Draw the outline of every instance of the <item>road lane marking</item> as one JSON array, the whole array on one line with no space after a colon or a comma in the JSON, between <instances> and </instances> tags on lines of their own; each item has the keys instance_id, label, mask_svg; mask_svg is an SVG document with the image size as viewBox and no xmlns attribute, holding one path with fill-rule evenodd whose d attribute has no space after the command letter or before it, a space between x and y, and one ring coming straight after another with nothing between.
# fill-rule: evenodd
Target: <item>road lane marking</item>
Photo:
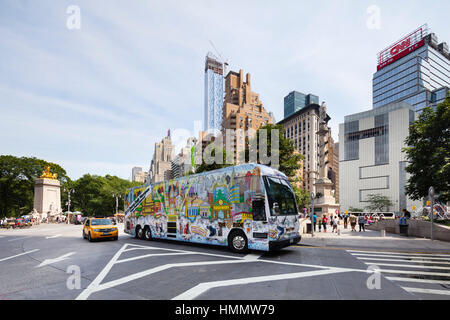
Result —
<instances>
[{"instance_id":1,"label":"road lane marking","mask_svg":"<svg viewBox=\"0 0 450 320\"><path fill-rule=\"evenodd\" d=\"M180 263L168 264L160 266L140 272L114 280L101 284L90 293L100 291L120 285L158 272L169 269L173 268L182 267L188 267L208 265L226 264L249 263L258 262L253 260L221 260L217 261L213 261L193 262Z\"/></svg>"},{"instance_id":2,"label":"road lane marking","mask_svg":"<svg viewBox=\"0 0 450 320\"><path fill-rule=\"evenodd\" d=\"M51 239L56 238L61 236L61 234L56 234L58 235L48 236L47 235L46 239Z\"/></svg>"},{"instance_id":3,"label":"road lane marking","mask_svg":"<svg viewBox=\"0 0 450 320\"><path fill-rule=\"evenodd\" d=\"M429 255L431 257L446 257L449 259L450 259L450 255L448 254L439 254L431 253L433 254L416 253L396 252L377 251L375 252L379 254L392 255L399 255L418 256L425 256ZM373 254L373 252L372 251L352 250L347 250L348 252L352 253L369 253Z\"/></svg>"},{"instance_id":4,"label":"road lane marking","mask_svg":"<svg viewBox=\"0 0 450 320\"><path fill-rule=\"evenodd\" d=\"M32 236L25 236L27 237L22 237L9 240L7 241L9 242L19 240L30 238Z\"/></svg>"},{"instance_id":5,"label":"road lane marking","mask_svg":"<svg viewBox=\"0 0 450 320\"><path fill-rule=\"evenodd\" d=\"M134 257L120 260L116 261L116 264L132 261L145 258L157 256L163 256L182 255L187 255L191 253L181 253L183 252L178 253L174 252L175 253L166 253L150 254Z\"/></svg>"},{"instance_id":6,"label":"road lane marking","mask_svg":"<svg viewBox=\"0 0 450 320\"><path fill-rule=\"evenodd\" d=\"M274 281L293 279L296 279L306 277L311 277L321 275L332 274L336 273L347 272L347 270L344 270L332 268L327 270L305 271L303 272L273 275L253 277L236 279L219 281L207 282L201 283L194 287L171 299L174 300L192 300L209 290L215 288L229 286L240 285L244 285L254 283Z\"/></svg>"},{"instance_id":7,"label":"road lane marking","mask_svg":"<svg viewBox=\"0 0 450 320\"><path fill-rule=\"evenodd\" d=\"M409 259L417 258L429 260L450 261L450 258L439 258L435 257L419 256L414 256L396 255L392 255L386 256L388 255L367 254L351 254L354 256L358 258L361 256L366 257L371 257L390 258L411 258Z\"/></svg>"},{"instance_id":8,"label":"road lane marking","mask_svg":"<svg viewBox=\"0 0 450 320\"><path fill-rule=\"evenodd\" d=\"M251 253L243 257L243 259L248 260L255 260L259 259L262 255L263 254L259 254Z\"/></svg>"},{"instance_id":9,"label":"road lane marking","mask_svg":"<svg viewBox=\"0 0 450 320\"><path fill-rule=\"evenodd\" d=\"M443 254L449 256L450 256L450 251L449 253L445 252L431 252L409 251L390 251L388 252L379 250L375 250L365 249L366 251L360 251L362 252L382 253L403 254L401 253L412 254L424 254L428 255L437 254ZM330 246L332 247L324 246L319 246L299 245L293 245L289 247L296 247L306 249L321 249L334 250L355 251L359 251L361 250L358 250L353 247L336 247Z\"/></svg>"},{"instance_id":10,"label":"road lane marking","mask_svg":"<svg viewBox=\"0 0 450 320\"><path fill-rule=\"evenodd\" d=\"M59 257L51 259L47 259L42 262L38 266L34 267L36 268L44 266L58 262L68 259L68 257L75 254L77 252L71 252L69 253L68 253Z\"/></svg>"},{"instance_id":11,"label":"road lane marking","mask_svg":"<svg viewBox=\"0 0 450 320\"><path fill-rule=\"evenodd\" d=\"M450 281L446 280L438 280L420 279L414 278L396 277L384 277L387 279L392 281L407 282L416 282L423 283L442 284L450 284Z\"/></svg>"},{"instance_id":12,"label":"road lane marking","mask_svg":"<svg viewBox=\"0 0 450 320\"><path fill-rule=\"evenodd\" d=\"M76 297L76 300L87 300L91 294L97 292L112 288L147 276L155 273L173 268L182 267L187 267L207 265L227 264L248 263L265 263L263 262L303 267L307 267L319 269L326 269L321 271L329 272L330 268L336 272L368 272L364 269L357 269L333 267L293 263L286 262L265 260L259 259L261 255L253 253L245 256L233 256L214 254L192 251L169 249L146 246L147 247L128 244L124 244L116 253L94 280ZM171 251L177 253L225 257L230 260L192 262L176 263L162 265L117 279L105 283L101 283L105 278L115 264L138 259L141 257L135 257L119 260L120 255L126 252L134 250L140 250L142 249Z\"/></svg>"},{"instance_id":13,"label":"road lane marking","mask_svg":"<svg viewBox=\"0 0 450 320\"><path fill-rule=\"evenodd\" d=\"M358 257L359 260L366 260L385 261L400 262L411 263L415 263L434 264L443 264L450 265L450 262L440 261L433 261L418 259L414 258L396 259L390 259L374 258L370 258Z\"/></svg>"},{"instance_id":14,"label":"road lane marking","mask_svg":"<svg viewBox=\"0 0 450 320\"><path fill-rule=\"evenodd\" d=\"M425 271L416 271L406 270L386 269L377 269L377 271L387 273L409 274L413 274L427 276L427 275L431 276L435 276L450 277L450 273L429 272Z\"/></svg>"},{"instance_id":15,"label":"road lane marking","mask_svg":"<svg viewBox=\"0 0 450 320\"><path fill-rule=\"evenodd\" d=\"M35 249L30 251L29 251L19 254L5 258L0 259L0 263L2 261L4 261L20 256L28 254L34 252L41 250L39 249Z\"/></svg>"},{"instance_id":16,"label":"road lane marking","mask_svg":"<svg viewBox=\"0 0 450 320\"><path fill-rule=\"evenodd\" d=\"M450 267L432 266L417 265L399 264L382 263L372 262L364 262L365 264L370 265L386 266L393 267L397 267L414 268L431 269L450 270ZM450 276L450 273L447 275Z\"/></svg>"},{"instance_id":17,"label":"road lane marking","mask_svg":"<svg viewBox=\"0 0 450 320\"><path fill-rule=\"evenodd\" d=\"M423 293L427 294L444 295L450 295L450 290L442 290L432 289L418 288L404 287L400 287L403 289L411 293Z\"/></svg>"}]
</instances>

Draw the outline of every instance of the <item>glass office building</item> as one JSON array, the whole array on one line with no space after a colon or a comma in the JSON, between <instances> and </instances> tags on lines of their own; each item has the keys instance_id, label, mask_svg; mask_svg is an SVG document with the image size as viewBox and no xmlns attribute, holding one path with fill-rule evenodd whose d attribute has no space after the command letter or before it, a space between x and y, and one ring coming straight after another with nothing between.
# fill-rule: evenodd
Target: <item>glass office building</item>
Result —
<instances>
[{"instance_id":1,"label":"glass office building","mask_svg":"<svg viewBox=\"0 0 450 320\"><path fill-rule=\"evenodd\" d=\"M299 110L311 104L319 104L319 97L315 95L311 94L306 95L300 92L293 91L287 95L284 99L284 118L286 118L293 114Z\"/></svg>"},{"instance_id":2,"label":"glass office building","mask_svg":"<svg viewBox=\"0 0 450 320\"><path fill-rule=\"evenodd\" d=\"M378 56L379 61L378 70L373 76L373 108L378 108L394 102L404 101L413 106L417 112L427 106L435 106L443 101L449 90L450 84L450 57L447 44L445 42L438 44L438 39L434 33L430 33L426 25L424 25L395 44L380 52Z\"/></svg>"},{"instance_id":3,"label":"glass office building","mask_svg":"<svg viewBox=\"0 0 450 320\"><path fill-rule=\"evenodd\" d=\"M222 112L224 97L224 89L223 64L219 61L210 53L206 56L205 67L204 90L205 94L204 101L204 124L203 122L204 131L220 131L222 122Z\"/></svg>"}]
</instances>

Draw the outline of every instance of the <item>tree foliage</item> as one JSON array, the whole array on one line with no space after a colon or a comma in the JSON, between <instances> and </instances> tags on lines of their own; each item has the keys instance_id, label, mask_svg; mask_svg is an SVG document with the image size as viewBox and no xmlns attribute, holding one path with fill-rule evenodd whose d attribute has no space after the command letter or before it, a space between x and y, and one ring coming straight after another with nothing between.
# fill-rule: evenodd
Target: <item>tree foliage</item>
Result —
<instances>
[{"instance_id":1,"label":"tree foliage","mask_svg":"<svg viewBox=\"0 0 450 320\"><path fill-rule=\"evenodd\" d=\"M308 207L309 206L311 202L310 195L309 191L304 189L299 188L293 184L294 185L292 185L298 208L299 213L300 212L303 212L303 209Z\"/></svg>"},{"instance_id":2,"label":"tree foliage","mask_svg":"<svg viewBox=\"0 0 450 320\"><path fill-rule=\"evenodd\" d=\"M367 196L367 200L369 203L369 205L365 207L370 211L377 211L379 212L388 211L391 206L393 205L391 199L390 201L389 197L378 194L370 194Z\"/></svg>"},{"instance_id":3,"label":"tree foliage","mask_svg":"<svg viewBox=\"0 0 450 320\"><path fill-rule=\"evenodd\" d=\"M295 148L292 141L284 136L285 128L280 124L267 124L267 125L260 127L257 131L252 143L256 148L255 152L256 152L257 163L265 164L261 161L259 153L260 145L259 145L261 130L267 130L267 136L266 142L267 148L267 156L271 158L272 154L271 151L272 147L271 132L273 130L278 130L279 142L279 150L273 150L278 154L279 160L279 167L277 169L285 174L289 178L295 178L297 172L301 167L301 162L304 158L304 156L295 152ZM252 144L247 141L245 152L245 158L248 162L250 152L249 147Z\"/></svg>"},{"instance_id":4,"label":"tree foliage","mask_svg":"<svg viewBox=\"0 0 450 320\"><path fill-rule=\"evenodd\" d=\"M224 149L219 147L212 142L213 143L209 144L205 150L205 153L210 152L211 157L216 157L216 154L222 153L222 163L216 163L219 161L215 161L211 164L207 164L203 158L202 164L198 165L195 170L195 173L199 173L219 169L230 166L232 165L226 163L226 159L227 155L225 150Z\"/></svg>"},{"instance_id":5,"label":"tree foliage","mask_svg":"<svg viewBox=\"0 0 450 320\"><path fill-rule=\"evenodd\" d=\"M58 164L35 158L21 157L21 158L9 155L2 155L0 158L0 217L7 216L18 216L30 213L34 205L34 190L35 180L39 178L47 165L51 166L51 173L58 173L58 179L61 184L61 205L64 212L67 208L66 203L68 198L67 194L69 189L73 189L76 191L71 194L71 211L80 211L85 214L99 216L111 215L115 213L115 199L112 195L123 195L119 200L119 208L123 208L123 196L128 188L139 185L141 183L132 182L113 176L107 175L103 177L87 174L77 180L73 181L68 177L65 170Z\"/></svg>"},{"instance_id":6,"label":"tree foliage","mask_svg":"<svg viewBox=\"0 0 450 320\"><path fill-rule=\"evenodd\" d=\"M71 186L75 191L71 197L72 201L71 211L80 211L86 216L95 216L100 217L113 215L115 212L116 200L115 196L119 196L118 201L118 205L119 211L123 206L123 197L129 187L142 185L138 182L132 182L120 178L116 176L107 175L103 177L95 175L85 174L77 180L73 182Z\"/></svg>"},{"instance_id":7,"label":"tree foliage","mask_svg":"<svg viewBox=\"0 0 450 320\"><path fill-rule=\"evenodd\" d=\"M10 155L0 155L0 216L18 216L29 213L33 209L34 191L34 184L36 179L39 178L47 165L51 166L51 171L58 174L58 179L63 186L71 180L67 177L66 172L60 165L54 163L32 157L17 157Z\"/></svg>"},{"instance_id":8,"label":"tree foliage","mask_svg":"<svg viewBox=\"0 0 450 320\"><path fill-rule=\"evenodd\" d=\"M437 106L435 111L430 107L424 108L418 119L409 129L409 135L405 141L407 147L403 149L409 161L406 170L410 175L406 188L406 193L413 199L417 200L427 197L429 187L433 186L437 195L439 200L443 202L450 201L450 95L447 95L445 101Z\"/></svg>"}]
</instances>

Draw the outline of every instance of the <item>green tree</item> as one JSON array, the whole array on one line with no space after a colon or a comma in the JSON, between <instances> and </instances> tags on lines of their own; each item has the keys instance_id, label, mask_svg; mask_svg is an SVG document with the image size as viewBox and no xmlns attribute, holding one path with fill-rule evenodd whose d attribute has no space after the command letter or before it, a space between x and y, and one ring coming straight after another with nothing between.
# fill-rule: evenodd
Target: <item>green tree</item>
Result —
<instances>
[{"instance_id":1,"label":"green tree","mask_svg":"<svg viewBox=\"0 0 450 320\"><path fill-rule=\"evenodd\" d=\"M450 201L450 94L446 97L445 101L437 106L435 111L430 107L424 108L417 121L412 124L409 129L409 135L405 141L407 147L403 149L409 162L405 170L410 174L406 187L406 193L413 199L417 200L427 197L429 187L433 186L440 201L445 202Z\"/></svg>"},{"instance_id":2,"label":"green tree","mask_svg":"<svg viewBox=\"0 0 450 320\"><path fill-rule=\"evenodd\" d=\"M283 126L279 124L267 124L267 125L260 127L253 138L252 144L256 146L257 163L263 163L260 158L259 153L259 143L261 130L267 130L267 137L266 141L267 149L267 156L272 157L271 149L272 145L271 136L271 130L278 130L279 142L279 149L274 151L278 154L279 160L279 166L277 169L285 174L289 179L295 179L298 171L301 167L301 162L304 158L304 156L295 152L295 148L293 142L284 135L285 130ZM249 159L249 146L251 145L248 140L246 141L245 156L247 162Z\"/></svg>"},{"instance_id":3,"label":"green tree","mask_svg":"<svg viewBox=\"0 0 450 320\"><path fill-rule=\"evenodd\" d=\"M119 199L118 208L123 208L123 196L126 192L128 188L140 185L138 182L132 182L120 178L116 176L107 175L103 177L96 175L85 174L73 183L73 188L75 192L72 197L75 210L81 211L85 216L95 216L100 217L113 215L115 212L115 197L112 195L122 195Z\"/></svg>"},{"instance_id":4,"label":"green tree","mask_svg":"<svg viewBox=\"0 0 450 320\"><path fill-rule=\"evenodd\" d=\"M366 208L371 211L380 211L378 212L386 211L393 205L391 199L390 201L389 197L378 194L369 194L367 197L367 202L369 202L369 204Z\"/></svg>"},{"instance_id":5,"label":"green tree","mask_svg":"<svg viewBox=\"0 0 450 320\"><path fill-rule=\"evenodd\" d=\"M215 157L218 153L222 152L222 163L215 163L218 161L215 161L211 164L207 164L203 159L202 164L198 165L195 170L195 173L199 173L209 171L215 170L226 167L231 166L231 164L227 164L226 161L227 155L225 150L216 145L215 145L213 141L212 143L208 145L205 149L205 153L211 152L210 153L211 157Z\"/></svg>"},{"instance_id":6,"label":"green tree","mask_svg":"<svg viewBox=\"0 0 450 320\"><path fill-rule=\"evenodd\" d=\"M293 184L294 185L292 185L298 208L299 212L303 212L303 209L308 207L309 206L311 202L310 195L309 191L304 189L299 188Z\"/></svg>"},{"instance_id":7,"label":"green tree","mask_svg":"<svg viewBox=\"0 0 450 320\"><path fill-rule=\"evenodd\" d=\"M29 213L33 209L34 191L34 185L35 181L42 173L47 165L51 166L51 171L58 174L58 179L63 186L70 180L67 176L65 170L57 164L32 157L17 157L10 155L0 155L0 216L18 216Z\"/></svg>"}]
</instances>

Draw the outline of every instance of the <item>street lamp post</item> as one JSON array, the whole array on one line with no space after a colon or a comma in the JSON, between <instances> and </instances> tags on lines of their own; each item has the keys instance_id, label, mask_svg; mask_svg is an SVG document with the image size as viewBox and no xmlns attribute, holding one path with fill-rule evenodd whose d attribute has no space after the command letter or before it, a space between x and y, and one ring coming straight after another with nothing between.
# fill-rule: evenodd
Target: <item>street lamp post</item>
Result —
<instances>
[{"instance_id":1,"label":"street lamp post","mask_svg":"<svg viewBox=\"0 0 450 320\"><path fill-rule=\"evenodd\" d=\"M111 196L115 197L116 201L116 209L115 211L117 215L118 213L118 199L121 198L121 195L116 195L114 194Z\"/></svg>"},{"instance_id":2,"label":"street lamp post","mask_svg":"<svg viewBox=\"0 0 450 320\"><path fill-rule=\"evenodd\" d=\"M433 233L434 215L434 188L431 186L428 193L430 199L431 205L431 237L430 237L433 242Z\"/></svg>"},{"instance_id":3,"label":"street lamp post","mask_svg":"<svg viewBox=\"0 0 450 320\"><path fill-rule=\"evenodd\" d=\"M70 205L71 203L70 194L75 192L75 190L73 189L65 189L63 190L68 192L68 201L66 203L68 206L68 212L70 212Z\"/></svg>"},{"instance_id":4,"label":"street lamp post","mask_svg":"<svg viewBox=\"0 0 450 320\"><path fill-rule=\"evenodd\" d=\"M315 196L314 192L311 192L310 197L311 195L311 232L313 238L314 236L314 200Z\"/></svg>"}]
</instances>

